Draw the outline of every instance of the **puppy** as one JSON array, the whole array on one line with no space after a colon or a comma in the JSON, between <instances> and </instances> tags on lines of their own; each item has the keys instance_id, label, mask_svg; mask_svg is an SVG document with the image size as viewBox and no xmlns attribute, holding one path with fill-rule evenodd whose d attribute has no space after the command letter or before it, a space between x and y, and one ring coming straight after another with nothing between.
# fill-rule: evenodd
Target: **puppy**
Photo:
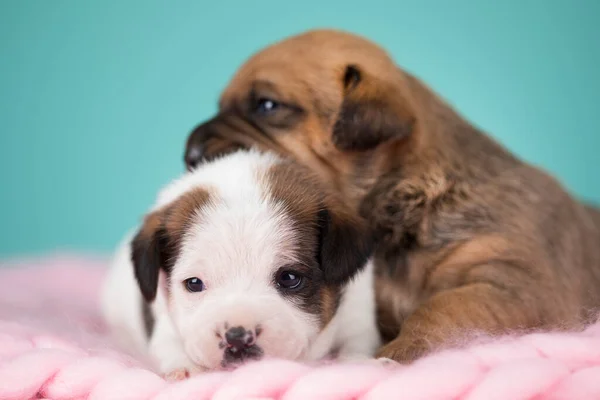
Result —
<instances>
[{"instance_id":1,"label":"puppy","mask_svg":"<svg viewBox=\"0 0 600 400\"><path fill-rule=\"evenodd\" d=\"M137 232L125 240L114 261L103 291L103 309L106 320L123 342L149 354L161 372L170 377L179 377L200 371L232 368L245 361L271 357L310 361L334 356L346 360L372 357L380 343L375 320L372 267L367 262L372 245L363 228L364 222L352 216L334 196L328 194L311 174L298 164L254 151L239 151L204 165L167 186Z\"/></svg>"},{"instance_id":2,"label":"puppy","mask_svg":"<svg viewBox=\"0 0 600 400\"><path fill-rule=\"evenodd\" d=\"M517 330L577 328L592 320L600 303L600 211L573 198L553 177L519 159L466 120L414 76L398 67L385 50L364 38L338 31L316 30L283 40L259 52L241 67L222 94L218 114L195 129L189 137L185 154L186 165L192 169L203 160L240 148L253 147L291 156L312 170L345 200L354 212L369 221L378 245L374 256L379 327L386 343L377 355L406 363L437 349L449 347L469 333L501 334Z\"/></svg>"}]
</instances>

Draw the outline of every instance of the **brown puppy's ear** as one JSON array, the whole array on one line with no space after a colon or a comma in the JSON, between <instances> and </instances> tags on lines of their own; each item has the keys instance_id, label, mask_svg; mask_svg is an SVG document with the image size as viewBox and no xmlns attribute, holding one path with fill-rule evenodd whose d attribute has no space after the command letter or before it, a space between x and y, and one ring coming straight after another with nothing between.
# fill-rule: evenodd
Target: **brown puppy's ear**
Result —
<instances>
[{"instance_id":1,"label":"brown puppy's ear","mask_svg":"<svg viewBox=\"0 0 600 400\"><path fill-rule=\"evenodd\" d=\"M343 76L344 97L337 121L334 125L332 137L333 143L339 150L348 151L364 151L373 149L383 142L394 139L402 139L411 133L415 119L407 101L393 84L384 82L376 77L367 75L354 65L348 65Z\"/></svg>"},{"instance_id":2,"label":"brown puppy's ear","mask_svg":"<svg viewBox=\"0 0 600 400\"><path fill-rule=\"evenodd\" d=\"M324 208L319 211L317 216L319 232L318 253L318 260L326 283L336 285L345 283L364 267L372 252L374 243L371 236L367 231L364 223L353 218L345 217L341 214Z\"/></svg>"},{"instance_id":3,"label":"brown puppy's ear","mask_svg":"<svg viewBox=\"0 0 600 400\"><path fill-rule=\"evenodd\" d=\"M161 221L161 214L157 213L153 213L146 217L143 225L133 239L131 243L131 258L134 268L134 273L144 299L148 302L152 302L156 297L159 278L159 269L167 270L170 261L169 246L167 233Z\"/></svg>"}]
</instances>

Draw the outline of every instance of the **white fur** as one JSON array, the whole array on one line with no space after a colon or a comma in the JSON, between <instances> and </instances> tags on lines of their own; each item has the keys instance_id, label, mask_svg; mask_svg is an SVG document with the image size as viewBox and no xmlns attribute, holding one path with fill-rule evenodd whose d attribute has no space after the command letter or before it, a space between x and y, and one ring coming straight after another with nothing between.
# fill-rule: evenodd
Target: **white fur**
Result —
<instances>
[{"instance_id":1,"label":"white fur","mask_svg":"<svg viewBox=\"0 0 600 400\"><path fill-rule=\"evenodd\" d=\"M146 347L163 374L184 368L190 372L219 368L224 351L218 346L226 326L262 327L257 341L267 356L297 360L319 360L337 349L342 359L370 358L380 343L376 327L372 269L371 263L346 286L338 312L322 331L314 316L302 310L280 294L273 282L273 276L280 267L300 261L295 245L299 238L282 206L270 198L263 177L270 167L279 161L275 155L241 151L209 163L171 183L159 195L154 210L168 205L190 190L201 187L210 190L211 202L197 213L196 219L186 234L170 278L170 299L167 307L165 291L159 290L152 306L157 321L149 344L143 330L141 312L141 295L134 277L128 236L116 256L103 293L103 310L107 321L124 342L142 349ZM195 276L205 283L206 289L199 293L189 293L181 282Z\"/></svg>"},{"instance_id":2,"label":"white fur","mask_svg":"<svg viewBox=\"0 0 600 400\"><path fill-rule=\"evenodd\" d=\"M141 354L146 351L146 337L143 326L143 320L141 312L142 298L135 279L133 266L130 259L131 255L130 242L134 235L132 231L126 235L124 240L120 244L111 262L111 266L106 277L101 296L101 308L106 320L114 332L118 333L117 337L123 346Z\"/></svg>"}]
</instances>

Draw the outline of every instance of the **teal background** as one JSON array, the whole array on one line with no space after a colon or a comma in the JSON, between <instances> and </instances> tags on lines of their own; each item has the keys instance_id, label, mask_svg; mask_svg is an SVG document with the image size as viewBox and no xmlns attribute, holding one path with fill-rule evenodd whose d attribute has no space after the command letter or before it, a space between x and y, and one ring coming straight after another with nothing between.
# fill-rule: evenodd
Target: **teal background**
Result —
<instances>
[{"instance_id":1,"label":"teal background","mask_svg":"<svg viewBox=\"0 0 600 400\"><path fill-rule=\"evenodd\" d=\"M184 141L192 127L215 112L217 96L237 67L253 52L277 39L314 27L337 27L363 34L385 46L402 66L416 73L467 116L521 156L555 174L579 197L600 202L600 182L597 155L600 145L600 1L505 0L498 1L312 1L151 1L1 0L0 5L0 257L63 250L109 252L149 206L158 188L181 172Z\"/></svg>"}]
</instances>

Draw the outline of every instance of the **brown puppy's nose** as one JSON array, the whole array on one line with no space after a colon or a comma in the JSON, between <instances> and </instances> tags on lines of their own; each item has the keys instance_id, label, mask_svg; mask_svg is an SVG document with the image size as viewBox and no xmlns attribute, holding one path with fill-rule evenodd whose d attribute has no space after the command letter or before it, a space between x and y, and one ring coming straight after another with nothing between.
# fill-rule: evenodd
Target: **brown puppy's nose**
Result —
<instances>
[{"instance_id":1,"label":"brown puppy's nose","mask_svg":"<svg viewBox=\"0 0 600 400\"><path fill-rule=\"evenodd\" d=\"M217 157L223 156L241 149L246 149L250 147L242 141L243 132L241 130L245 124L238 121L237 125L228 122L230 119L230 114L218 114L217 116L197 126L189 135L186 144L184 156L184 160L187 170L191 171L198 167L202 163L210 161Z\"/></svg>"},{"instance_id":2,"label":"brown puppy's nose","mask_svg":"<svg viewBox=\"0 0 600 400\"><path fill-rule=\"evenodd\" d=\"M241 326L231 328L225 333L225 337L227 344L227 346L233 350L242 350L253 345L254 340L254 336L252 332L247 330Z\"/></svg>"},{"instance_id":3,"label":"brown puppy's nose","mask_svg":"<svg viewBox=\"0 0 600 400\"><path fill-rule=\"evenodd\" d=\"M189 146L184 157L185 164L188 170L191 170L197 167L200 163L202 159L204 152L203 146L199 144L194 144Z\"/></svg>"},{"instance_id":4,"label":"brown puppy's nose","mask_svg":"<svg viewBox=\"0 0 600 400\"><path fill-rule=\"evenodd\" d=\"M190 171L197 167L202 162L205 155L205 144L211 137L215 136L214 127L214 119L213 119L199 125L190 133L186 145L184 160L186 167Z\"/></svg>"}]
</instances>

